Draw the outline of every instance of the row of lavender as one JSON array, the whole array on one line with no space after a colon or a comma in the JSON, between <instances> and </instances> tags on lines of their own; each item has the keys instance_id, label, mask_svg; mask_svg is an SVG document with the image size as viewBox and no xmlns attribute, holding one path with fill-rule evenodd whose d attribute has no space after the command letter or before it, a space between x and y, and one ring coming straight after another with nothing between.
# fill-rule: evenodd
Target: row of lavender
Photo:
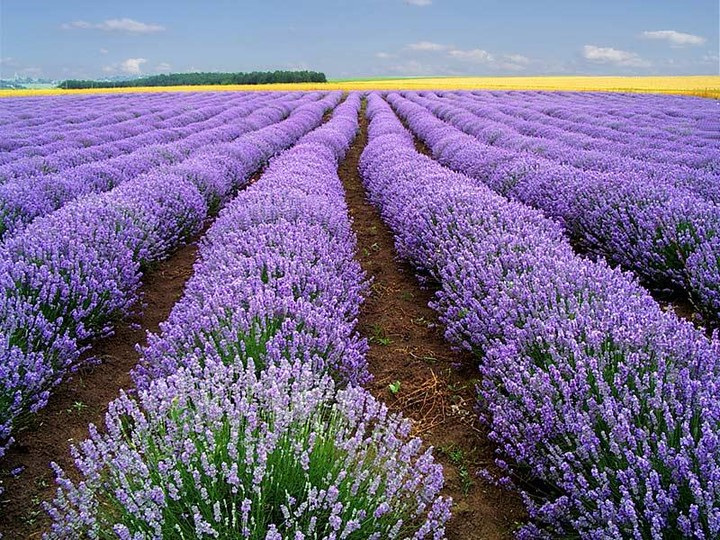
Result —
<instances>
[{"instance_id":1,"label":"row of lavender","mask_svg":"<svg viewBox=\"0 0 720 540\"><path fill-rule=\"evenodd\" d=\"M79 136L84 137L82 147L76 148L71 140L64 139L53 144L62 147L45 155L32 155L11 161L0 167L0 177L5 181L16 178L32 177L66 170L85 163L107 159L121 155L144 145L176 141L193 134L199 129L221 126L226 120L228 108L235 108L244 104L269 102L275 100L292 99L293 93L266 96L249 94L226 97L221 94L212 94L213 100L198 98L196 102L189 102L180 109L180 114L164 115L159 119L148 110L139 109L137 118L108 126L90 127L81 131Z\"/></svg>"},{"instance_id":2,"label":"row of lavender","mask_svg":"<svg viewBox=\"0 0 720 540\"><path fill-rule=\"evenodd\" d=\"M539 209L562 224L574 244L634 272L646 283L657 289L684 289L706 319L717 322L720 311L720 207L687 188L680 188L641 174L590 171L564 164L525 152L521 148L490 145L440 119L433 113L442 114L436 102L408 93L408 99L393 93L388 99L414 132L423 140L441 163L486 184L499 193ZM482 118L474 116L475 122L482 126ZM711 182L712 189L717 189L718 182Z\"/></svg>"},{"instance_id":3,"label":"row of lavender","mask_svg":"<svg viewBox=\"0 0 720 540\"><path fill-rule=\"evenodd\" d=\"M693 137L672 141L673 151L656 152L649 145L659 140L664 130L660 122L650 137L645 131L641 136L624 133L624 142L608 141L599 146L597 142L559 140L567 135L566 127L554 128L546 121L547 115L535 120L518 119L514 114L528 106L532 99L525 100L523 107L511 105L518 98L512 93L499 104L489 100L489 106L481 105L476 97L461 93L448 98L434 96L429 99L411 95L409 97L428 108L437 116L488 145L515 153L521 152L533 157L542 157L562 165L569 165L585 172L606 173L626 179L685 189L712 202L720 201L720 192L717 186L720 175L720 151L716 145L696 153L690 141ZM708 143L713 143L713 132L701 137L699 127L701 120L696 120L685 130ZM716 113L707 100L700 108L711 119ZM676 98L676 102L684 99L695 102L693 98ZM656 97L657 100L670 100L666 97ZM634 158L627 155L633 152L638 153Z\"/></svg>"},{"instance_id":4,"label":"row of lavender","mask_svg":"<svg viewBox=\"0 0 720 540\"><path fill-rule=\"evenodd\" d=\"M272 156L318 125L325 111L337 104L341 94L333 93L317 101L318 94L306 94L287 119L242 136L230 143L212 145L180 165L139 177L105 193L84 197L34 222L0 246L0 457L10 443L13 427L21 416L38 410L46 404L52 388L83 362L90 362L83 355L92 340L111 331L115 321L128 313L136 302L141 273L148 265L163 258L187 238L199 231L210 211L226 199Z\"/></svg>"},{"instance_id":5,"label":"row of lavender","mask_svg":"<svg viewBox=\"0 0 720 540\"><path fill-rule=\"evenodd\" d=\"M73 199L84 195L106 191L151 170L169 166L174 167L202 152L208 145L232 141L244 133L274 124L284 118L306 98L291 94L278 98L252 98L228 99L226 105L220 114L209 114L206 108L200 107L199 113L201 117L210 116L207 120L191 123L181 128L153 129L152 125L147 126L142 135L111 144L120 155L64 168L60 172L15 178L0 185L0 237L11 234L36 218L54 211ZM83 151L70 150L64 155L78 154ZM209 109L215 111L219 105L215 104Z\"/></svg>"},{"instance_id":6,"label":"row of lavender","mask_svg":"<svg viewBox=\"0 0 720 540\"><path fill-rule=\"evenodd\" d=\"M488 142L488 136L492 134L494 145L521 147L549 158L591 170L644 173L650 177L669 180L674 176L680 177L701 175L708 176L720 166L718 141L712 137L720 128L720 123L715 118L718 112L711 102L700 98L669 97L656 97L656 107L672 107L672 103L687 101L706 116L690 121L683 115L681 125L675 127L675 116L668 119L654 118L653 128L644 128L641 136L628 129L641 122L637 114L624 123L625 130L619 138L618 131L611 129L595 130L593 121L585 123L584 130L595 136L576 133L577 122L560 121L542 112L546 108L537 104L532 98L511 93L500 99L464 93L445 93L440 95L427 95L432 99L460 108L455 111L470 121L473 116L482 118L482 127L475 126L483 141ZM626 98L626 108L632 111L635 104L631 98ZM687 135L681 139L674 132L682 127ZM714 128L712 132L705 132L700 128L704 125ZM565 106L571 109L574 102L572 98ZM678 109L677 114L682 115L686 110ZM705 143L705 147L697 147L698 143ZM670 140L663 138L669 134ZM622 126L623 122L615 121Z\"/></svg>"},{"instance_id":7,"label":"row of lavender","mask_svg":"<svg viewBox=\"0 0 720 540\"><path fill-rule=\"evenodd\" d=\"M629 144L628 137L641 143L642 147L673 152L677 152L677 144L694 153L701 153L706 150L720 147L720 142L715 135L719 127L716 111L718 105L712 101L684 96L663 96L643 94L609 94L541 92L476 92L472 93L443 93L438 95L471 97L482 103L494 106L495 113L502 112L528 120L539 121L551 128L562 128L566 133L562 136L576 144L593 144L606 140L621 144L623 149L632 154L638 149Z\"/></svg>"},{"instance_id":8,"label":"row of lavender","mask_svg":"<svg viewBox=\"0 0 720 540\"><path fill-rule=\"evenodd\" d=\"M198 106L222 102L222 94L188 94L174 98L165 94L108 95L46 98L14 100L4 100L3 112L8 116L0 120L0 134L2 138L0 145L0 164L22 157L42 156L73 147L80 148L96 145L140 133L139 126L153 122L160 128L176 126L181 127L194 116L199 120L203 117L192 109Z\"/></svg>"},{"instance_id":9,"label":"row of lavender","mask_svg":"<svg viewBox=\"0 0 720 540\"><path fill-rule=\"evenodd\" d=\"M450 502L437 495L442 485L442 470L409 434L409 423L391 414L358 385L368 379L364 355L367 343L356 334L356 317L367 283L355 256L355 243L336 166L355 137L360 97L353 94L336 110L332 119L273 160L262 177L228 205L208 232L185 293L157 335L151 335L134 378L139 388L138 400L124 395L110 405L106 435L91 429L91 438L74 451L82 482L72 482L59 470L60 491L50 510L55 522L49 538L72 538L110 534L122 538L183 538L328 539L443 538Z\"/></svg>"},{"instance_id":10,"label":"row of lavender","mask_svg":"<svg viewBox=\"0 0 720 540\"><path fill-rule=\"evenodd\" d=\"M517 115L524 111L524 107L512 105L515 94L510 94L500 105L490 100L487 105L478 102L479 98L464 94L457 94L450 97L429 96L428 100L421 99L436 115L485 143L495 147L524 152L587 171L594 171L627 176L690 190L707 199L716 202L720 199L720 190L717 186L720 175L720 148L707 148L697 153L693 144L687 144L681 140L673 140L673 150L659 150L648 147L648 143L659 139L664 127L661 122L657 122L657 131L649 139L647 135L637 136L625 133L624 142L609 141L565 139L568 133L564 128L550 126L543 116L536 120L521 119ZM696 121L688 131L697 135L700 121ZM708 115L718 112L706 105L701 108ZM714 140L708 136L698 138L710 142Z\"/></svg>"},{"instance_id":11,"label":"row of lavender","mask_svg":"<svg viewBox=\"0 0 720 540\"><path fill-rule=\"evenodd\" d=\"M71 129L78 124L91 121L101 121L103 113L94 109L93 105L107 102L112 99L113 104L108 110L113 113L120 111L125 111L133 107L134 97L130 94L88 94L75 96L70 100L65 96L28 96L21 100L17 99L5 100L5 104L0 112L0 126L20 126L27 130L38 127L40 132L43 127L57 125L64 123ZM161 96L158 94L153 94L152 98Z\"/></svg>"},{"instance_id":12,"label":"row of lavender","mask_svg":"<svg viewBox=\"0 0 720 540\"><path fill-rule=\"evenodd\" d=\"M500 454L498 464L508 472L507 483L516 467L541 484L537 491L519 486L532 520L520 530L520 537L647 538L718 538L720 526L720 343L663 311L629 274L575 255L558 225L537 211L498 195L473 179L450 170L414 150L412 137L380 96L370 96L370 142L361 159L361 172L371 197L395 233L398 252L437 280L440 289L432 306L439 312L449 340L477 355L481 376L479 387L480 411ZM431 136L415 124L422 139L433 140ZM391 98L399 110L404 107L398 98Z\"/></svg>"},{"instance_id":13,"label":"row of lavender","mask_svg":"<svg viewBox=\"0 0 720 540\"><path fill-rule=\"evenodd\" d=\"M18 177L31 176L47 172L57 172L65 168L96 159L103 159L117 155L138 140L147 144L165 138L169 141L182 135L185 128L196 122L205 122L222 112L222 96L214 95L210 98L185 99L183 103L174 103L166 97L164 102L142 96L137 97L133 111L115 112L110 102L104 101L91 104L104 114L101 119L77 124L75 128L68 124L24 129L20 126L0 126L0 133L4 138L5 147L19 144L24 138L34 143L0 153L0 178L4 181ZM66 97L64 102L54 104L59 113L65 116L77 99L72 97ZM248 100L248 96L238 96L232 105Z\"/></svg>"},{"instance_id":14,"label":"row of lavender","mask_svg":"<svg viewBox=\"0 0 720 540\"><path fill-rule=\"evenodd\" d=\"M698 97L644 94L615 94L605 101L597 99L607 94L590 95L571 93L563 93L564 100L560 100L552 93L545 93L525 105L527 109L542 112L544 118L566 124L569 131L580 133L587 132L589 136L624 142L624 135L643 137L647 140L645 145L652 148L673 150L673 143L677 142L685 146L694 146L698 153L704 149L720 147L720 141L713 135L718 130L718 121L713 112L717 104Z\"/></svg>"},{"instance_id":15,"label":"row of lavender","mask_svg":"<svg viewBox=\"0 0 720 540\"><path fill-rule=\"evenodd\" d=\"M0 115L0 129L7 138L3 139L0 150L9 151L26 146L40 146L65 138L60 128L64 126L67 132L72 132L81 127L103 126L120 120L130 120L135 110L129 95L125 95L120 99L114 99L109 104L107 96L81 96L70 100L64 96L51 99L33 98L21 100L5 100ZM156 95L146 101L149 106L156 108L160 96ZM44 134L49 131L49 136Z\"/></svg>"}]
</instances>

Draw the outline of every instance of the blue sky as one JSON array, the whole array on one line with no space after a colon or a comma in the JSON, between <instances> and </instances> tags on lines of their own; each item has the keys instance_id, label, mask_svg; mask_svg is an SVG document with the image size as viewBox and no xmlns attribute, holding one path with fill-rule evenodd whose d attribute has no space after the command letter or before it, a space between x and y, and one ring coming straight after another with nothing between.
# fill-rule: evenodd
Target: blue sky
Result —
<instances>
[{"instance_id":1,"label":"blue sky","mask_svg":"<svg viewBox=\"0 0 720 540\"><path fill-rule=\"evenodd\" d=\"M238 0L113 1L65 0L0 0L0 76L26 75L56 78L94 78L112 75L129 75L190 71L242 71L272 69L315 69L333 78L440 75L628 74L719 74L718 39L720 20L718 0L362 0L346 1L336 0L243 2Z\"/></svg>"}]
</instances>

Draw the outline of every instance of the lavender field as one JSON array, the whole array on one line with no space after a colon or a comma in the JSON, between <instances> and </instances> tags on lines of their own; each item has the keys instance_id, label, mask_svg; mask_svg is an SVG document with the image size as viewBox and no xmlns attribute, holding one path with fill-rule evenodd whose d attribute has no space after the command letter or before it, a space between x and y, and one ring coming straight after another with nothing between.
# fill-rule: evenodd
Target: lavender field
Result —
<instances>
[{"instance_id":1,"label":"lavender field","mask_svg":"<svg viewBox=\"0 0 720 540\"><path fill-rule=\"evenodd\" d=\"M8 538L386 539L557 538L623 539L720 538L720 202L720 102L699 97L595 92L499 91L310 92L182 92L3 98L0 112L0 532Z\"/></svg>"}]
</instances>

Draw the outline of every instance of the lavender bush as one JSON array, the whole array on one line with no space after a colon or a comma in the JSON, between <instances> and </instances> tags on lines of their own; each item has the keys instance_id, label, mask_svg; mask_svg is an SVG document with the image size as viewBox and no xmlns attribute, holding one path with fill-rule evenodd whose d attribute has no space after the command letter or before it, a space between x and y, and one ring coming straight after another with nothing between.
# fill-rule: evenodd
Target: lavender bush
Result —
<instances>
[{"instance_id":1,"label":"lavender bush","mask_svg":"<svg viewBox=\"0 0 720 540\"><path fill-rule=\"evenodd\" d=\"M371 139L361 159L361 171L371 197L395 233L399 253L438 280L440 289L432 306L438 310L450 341L475 353L480 364L480 413L499 449L498 464L509 473L518 466L541 484L540 492L520 487L532 521L519 531L519 537L654 538L713 538L720 535L720 408L720 342L708 339L690 324L664 312L628 274L574 255L558 225L538 212L498 196L468 177L452 172L414 150L397 118L379 96L370 96L371 133L384 133Z\"/></svg>"},{"instance_id":2,"label":"lavender bush","mask_svg":"<svg viewBox=\"0 0 720 540\"><path fill-rule=\"evenodd\" d=\"M206 360L206 368L196 372L183 368L173 375L153 381L136 402L125 395L110 404L104 435L91 427L91 437L72 451L83 481L74 483L59 471L60 490L50 511L55 523L48 538L251 538L255 539L348 538L444 538L444 524L449 516L449 501L438 495L443 483L441 466L435 464L429 451L421 452L420 440L408 438L410 423L390 414L364 390L352 387L338 392L329 376L320 377L306 365L268 366L257 375L251 360L229 364Z\"/></svg>"},{"instance_id":3,"label":"lavender bush","mask_svg":"<svg viewBox=\"0 0 720 540\"><path fill-rule=\"evenodd\" d=\"M656 182L672 184L698 190L702 194L716 200L719 193L712 185L717 176L716 168L720 157L720 148L711 146L698 148L684 138L673 139L672 145L658 146L672 126L680 123L688 135L698 135L712 146L712 137L702 137L701 122L711 119L715 113L711 102L685 97L655 97L655 106L665 110L674 105L683 105L677 117L655 118L656 124L652 133L637 134L638 114L631 121L617 122L614 130L596 131L592 129L599 120L583 117L583 125L595 137L573 135L574 122L563 121L559 126L555 118L529 108L535 103L533 97L514 92L487 101L467 93L443 94L439 96L429 94L421 102L428 106L442 118L482 141L498 147L521 150L581 169L643 176ZM625 95L625 109L630 112L637 112L636 100ZM691 104L702 116L696 119L688 114ZM617 137L617 128L626 130L622 138ZM595 99L598 107L602 107L604 99ZM566 94L571 101L574 94Z\"/></svg>"},{"instance_id":4,"label":"lavender bush","mask_svg":"<svg viewBox=\"0 0 720 540\"><path fill-rule=\"evenodd\" d=\"M698 278L697 271L689 267L689 261L699 259L694 254L713 242L720 232L720 207L685 188L635 172L593 171L532 155L517 145L503 142L504 134L482 134L491 144L483 143L438 118L427 109L436 110L434 101L422 98L406 99L394 93L388 99L415 132L431 149L440 162L489 186L504 195L541 209L564 225L571 239L585 250L633 271L647 284L657 289L684 289L706 319L717 322L718 314L711 299L720 292L720 269L712 258L703 257L702 277ZM483 126L483 120L473 115L476 124L472 129L463 124L469 132ZM699 279L703 279L700 288L696 287ZM462 122L452 117L453 122Z\"/></svg>"},{"instance_id":5,"label":"lavender bush","mask_svg":"<svg viewBox=\"0 0 720 540\"><path fill-rule=\"evenodd\" d=\"M119 155L110 158L87 162L55 173L11 179L0 186L0 235L10 234L37 217L48 214L74 199L88 194L106 191L153 169L180 164L191 155L199 155L212 144L230 141L245 133L276 123L286 117L288 113L304 102L295 95L287 95L277 99L242 99L235 105L230 101L226 110L201 122L193 122L182 128L151 129L138 136L126 138L112 143ZM158 143L148 146L149 139ZM215 111L217 106L207 108ZM152 127L144 124L145 130Z\"/></svg>"},{"instance_id":6,"label":"lavender bush","mask_svg":"<svg viewBox=\"0 0 720 540\"><path fill-rule=\"evenodd\" d=\"M335 112L331 120L299 140L296 146L284 152L270 163L260 180L241 193L224 209L202 241L199 261L182 297L162 326L161 335L150 335L141 364L134 372L136 384L143 389L154 378L172 374L190 358L201 363L207 350L229 361L252 357L258 367L290 358L302 358L320 372L331 370L335 376L353 383L362 383L368 379L365 357L366 343L355 332L356 319L365 286L365 278L359 265L354 259L355 239L350 228L342 186L337 175L337 164L356 134L359 97L352 94Z\"/></svg>"},{"instance_id":7,"label":"lavender bush","mask_svg":"<svg viewBox=\"0 0 720 540\"><path fill-rule=\"evenodd\" d=\"M204 174L184 178L180 174L154 173L139 177L103 194L85 197L35 221L20 233L10 238L0 246L0 326L5 337L2 341L0 381L0 457L12 440L7 438L17 417L44 407L52 388L77 367L82 354L96 337L107 334L117 319L127 314L136 300L141 269L167 255L169 251L200 229L208 213L208 203L227 195L246 181L249 174L263 165L265 161L319 124L325 111L338 103L341 94L335 92L317 100L320 94L308 94L304 104L294 110L286 120L247 134L232 142L233 148L213 148L213 155L220 155L241 174L228 179L220 194L203 182ZM263 152L251 154L252 161L243 161L244 148L262 144ZM268 136L277 142L266 144Z\"/></svg>"},{"instance_id":8,"label":"lavender bush","mask_svg":"<svg viewBox=\"0 0 720 540\"><path fill-rule=\"evenodd\" d=\"M177 141L208 127L222 125L223 121L231 118L235 108L247 105L273 101L266 97L243 94L230 98L221 94L209 94L202 96L196 94L183 96L169 95L160 98L138 95L125 106L134 109L130 114L113 115L109 109L115 99L95 100L94 106L104 115L107 121L101 123L97 120L68 125L68 117L62 118L55 127L43 126L42 132L32 128L26 131L35 144L9 152L0 169L0 180L4 181L62 171L99 159L114 157L149 144ZM65 117L80 98L66 97L53 104L56 113ZM18 129L5 125L0 127L0 132L11 141L22 136ZM36 113L46 115L49 111L43 110ZM48 145L42 142L49 138L52 142ZM285 99L291 95L279 95L280 99ZM147 106L150 99L155 106ZM18 100L26 104L27 100Z\"/></svg>"},{"instance_id":9,"label":"lavender bush","mask_svg":"<svg viewBox=\"0 0 720 540\"><path fill-rule=\"evenodd\" d=\"M364 364L365 344L353 330L365 278L353 257L355 244L336 167L355 135L360 99L354 94L336 109L332 119L273 160L264 175L223 210L200 249L201 258L181 300L158 336L150 336L142 367L135 375L141 386L137 402L125 395L111 404L104 435L91 427L91 437L72 452L83 481L73 482L56 466L60 487L54 503L48 507L55 523L48 538L138 538L145 537L295 539L444 538L451 500L438 496L443 484L442 470L418 439L409 438L410 423L389 413L364 390L350 383L368 379Z\"/></svg>"}]
</instances>

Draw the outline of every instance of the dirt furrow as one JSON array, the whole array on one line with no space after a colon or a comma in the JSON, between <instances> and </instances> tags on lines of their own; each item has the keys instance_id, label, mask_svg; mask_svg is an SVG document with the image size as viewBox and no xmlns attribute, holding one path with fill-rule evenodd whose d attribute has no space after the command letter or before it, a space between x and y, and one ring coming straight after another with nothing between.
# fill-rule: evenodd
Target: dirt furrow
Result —
<instances>
[{"instance_id":1,"label":"dirt furrow","mask_svg":"<svg viewBox=\"0 0 720 540\"><path fill-rule=\"evenodd\" d=\"M475 361L469 354L453 351L445 340L435 312L427 306L434 291L421 287L411 267L396 259L392 234L383 222L377 210L368 201L358 170L358 161L367 141L367 122L362 105L360 134L339 169L358 242L358 258L365 272L373 278L372 292L362 308L359 320L359 330L371 342L367 361L375 380L368 386L374 395L388 404L392 410L399 411L414 420L414 431L435 448L435 453L443 465L446 479L446 493L454 499L453 516L448 528L448 538L454 540L510 538L515 527L525 517L522 504L518 497L477 477L475 472L484 467L493 467L493 448L474 413L474 389L477 373Z\"/></svg>"}]
</instances>

